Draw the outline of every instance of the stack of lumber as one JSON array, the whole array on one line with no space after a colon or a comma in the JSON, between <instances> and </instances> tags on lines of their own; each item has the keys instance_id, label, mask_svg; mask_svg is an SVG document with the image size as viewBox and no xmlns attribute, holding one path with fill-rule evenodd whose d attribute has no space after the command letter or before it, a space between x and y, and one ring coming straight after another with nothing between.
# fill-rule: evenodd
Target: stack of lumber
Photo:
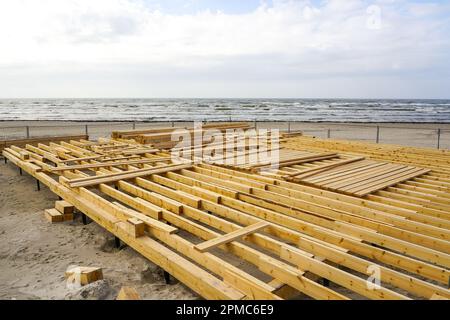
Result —
<instances>
[{"instance_id":1,"label":"stack of lumber","mask_svg":"<svg viewBox=\"0 0 450 320\"><path fill-rule=\"evenodd\" d=\"M322 154L306 152L299 152L295 150L287 149L282 149L280 153L279 159L276 159L276 164L280 167L284 167L288 166L314 162L316 161L327 160L340 157L335 153L322 153ZM269 166L271 166L264 163L258 163L254 164L250 164L248 167L253 171L257 171Z\"/></svg>"},{"instance_id":2,"label":"stack of lumber","mask_svg":"<svg viewBox=\"0 0 450 320\"><path fill-rule=\"evenodd\" d=\"M422 148L399 146L400 145L379 144L368 142L316 138L309 136L299 136L286 139L285 146L299 150L316 150L333 152L344 152L350 154L364 155L368 158L375 160L381 160L432 169L436 172L440 172L450 174L450 150L439 150L428 148Z\"/></svg>"},{"instance_id":3,"label":"stack of lumber","mask_svg":"<svg viewBox=\"0 0 450 320\"><path fill-rule=\"evenodd\" d=\"M289 132L284 132L280 135L282 135L282 138L290 138L299 136L303 136L303 132L301 131L293 131Z\"/></svg>"},{"instance_id":4,"label":"stack of lumber","mask_svg":"<svg viewBox=\"0 0 450 320\"><path fill-rule=\"evenodd\" d=\"M387 187L378 189L363 197L379 203L384 203L408 209L415 210L421 213L437 217L447 216L450 211L450 207L447 203L450 190L450 151L381 144L341 140L328 140L304 136L289 139L281 145L294 149L321 152L339 152L345 158L352 158L362 156L369 159L387 161L393 163L429 169L429 172ZM285 172L281 174L287 175L292 172ZM315 168L321 164L313 164Z\"/></svg>"},{"instance_id":5,"label":"stack of lumber","mask_svg":"<svg viewBox=\"0 0 450 320\"><path fill-rule=\"evenodd\" d=\"M140 135L143 134L147 134L166 133L171 132L178 129L187 129L187 127L175 126L173 127L159 127L151 129L133 130L123 130L113 131L111 135L112 139L134 139Z\"/></svg>"},{"instance_id":6,"label":"stack of lumber","mask_svg":"<svg viewBox=\"0 0 450 320\"><path fill-rule=\"evenodd\" d=\"M217 130L224 132L227 130L232 130L239 129L246 130L251 128L251 126L244 122L239 122L235 123L211 123L202 125L202 129L200 130L190 127L162 127L143 130L119 131L114 131L112 134L112 138L117 139L133 139L142 144L151 144L161 149L169 149L176 145L179 141L172 141L172 134L177 130L182 129L186 130L192 134L192 139L194 140L194 133L201 136L206 130ZM190 142L194 145L194 141Z\"/></svg>"},{"instance_id":7,"label":"stack of lumber","mask_svg":"<svg viewBox=\"0 0 450 320\"><path fill-rule=\"evenodd\" d=\"M223 123L225 124L206 125L199 128L188 128L184 130L190 134L190 138L189 145L200 145L204 143L203 141L205 132L213 130L221 132L223 134L227 132L232 132L235 130L248 130L252 127L245 123ZM180 141L173 138L174 130L166 132L154 133L149 133L141 134L133 139L142 144L150 144L160 149L171 149L180 143Z\"/></svg>"},{"instance_id":8,"label":"stack of lumber","mask_svg":"<svg viewBox=\"0 0 450 320\"><path fill-rule=\"evenodd\" d=\"M266 169L282 167L299 164L331 159L340 157L335 153L316 153L306 152L281 148L277 145L271 145L270 139L266 136L257 136L257 141L262 144L254 144L248 139L244 139L228 146L221 143L216 144L206 144L199 147L195 146L190 148L177 150L177 148L171 149L173 155L175 151L180 151L180 157L186 159L210 163L240 170L246 170L256 172ZM213 149L214 155L209 154Z\"/></svg>"},{"instance_id":9,"label":"stack of lumber","mask_svg":"<svg viewBox=\"0 0 450 320\"><path fill-rule=\"evenodd\" d=\"M39 157L41 153L48 153L59 162L69 160L85 168L50 172L44 170L41 163L15 157L22 151L19 147L15 153L3 152L8 159L46 185L55 193L83 213L206 299L278 299L308 296L315 299L421 299L450 298L450 292L447 287L450 275L450 217L446 209L450 204L449 198L440 194L432 211L427 205L415 204L414 208L403 208L404 202L382 203L287 181L281 178L256 174L204 163L182 167L172 163L166 164L167 171L161 171L161 163L145 163L146 172L132 164L114 166L91 149L89 144L62 143L28 151ZM349 159L341 157L297 165L303 169ZM367 280L375 271L382 276L380 286L367 286ZM152 159L168 157L166 153L154 153L140 157ZM322 278L333 282L333 287L324 286ZM437 182L432 186L439 188L445 187ZM90 181L89 185L79 185L80 182Z\"/></svg>"},{"instance_id":10,"label":"stack of lumber","mask_svg":"<svg viewBox=\"0 0 450 320\"><path fill-rule=\"evenodd\" d=\"M304 171L290 176L295 181L312 185L326 189L344 193L361 197L374 192L400 183L425 174L432 170L409 166L389 163L365 160L353 161L347 160L336 166L332 164L325 168L309 172Z\"/></svg>"}]
</instances>

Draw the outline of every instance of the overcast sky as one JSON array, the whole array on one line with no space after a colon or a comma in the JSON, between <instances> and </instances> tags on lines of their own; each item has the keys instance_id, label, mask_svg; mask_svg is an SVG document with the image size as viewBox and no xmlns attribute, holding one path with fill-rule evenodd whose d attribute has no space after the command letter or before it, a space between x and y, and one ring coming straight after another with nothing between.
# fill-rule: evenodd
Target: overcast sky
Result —
<instances>
[{"instance_id":1,"label":"overcast sky","mask_svg":"<svg viewBox=\"0 0 450 320\"><path fill-rule=\"evenodd\" d=\"M450 98L450 1L357 0L302 1L212 0L39 0L0 0L0 98L75 97L204 97L381 98Z\"/></svg>"}]
</instances>

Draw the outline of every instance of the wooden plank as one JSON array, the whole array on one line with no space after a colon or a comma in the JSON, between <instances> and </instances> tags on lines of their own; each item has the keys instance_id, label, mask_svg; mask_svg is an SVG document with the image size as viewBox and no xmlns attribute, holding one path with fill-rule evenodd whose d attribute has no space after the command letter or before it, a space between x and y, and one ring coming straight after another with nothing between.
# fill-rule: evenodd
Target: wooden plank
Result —
<instances>
[{"instance_id":1,"label":"wooden plank","mask_svg":"<svg viewBox=\"0 0 450 320\"><path fill-rule=\"evenodd\" d=\"M326 173L319 175L315 177L311 177L304 179L310 183L330 183L341 180L346 179L350 176L354 175L358 173L363 174L367 173L370 171L377 170L386 164L381 162L379 163L371 161L361 161L361 163L347 165L343 168L337 169L333 169Z\"/></svg>"},{"instance_id":2,"label":"wooden plank","mask_svg":"<svg viewBox=\"0 0 450 320\"><path fill-rule=\"evenodd\" d=\"M156 153L160 151L159 149L150 148L148 149L143 149L131 150L127 150L119 153L121 153L125 155L137 155L148 154L152 154Z\"/></svg>"},{"instance_id":3,"label":"wooden plank","mask_svg":"<svg viewBox=\"0 0 450 320\"><path fill-rule=\"evenodd\" d=\"M78 136L57 136L43 137L39 137L28 139L22 139L4 140L0 141L0 152L4 150L2 149L15 145L13 146L23 147L27 145L27 144L35 146L40 143L44 143L46 144L50 142L62 141L79 140L84 139L88 140L90 136L84 135L80 135Z\"/></svg>"},{"instance_id":4,"label":"wooden plank","mask_svg":"<svg viewBox=\"0 0 450 320\"><path fill-rule=\"evenodd\" d=\"M202 243L195 246L195 249L201 252L205 252L213 248L233 241L237 239L256 232L269 226L269 222L262 222L257 223L243 228L219 237L210 240Z\"/></svg>"},{"instance_id":5,"label":"wooden plank","mask_svg":"<svg viewBox=\"0 0 450 320\"><path fill-rule=\"evenodd\" d=\"M103 158L105 157L101 155L97 155L95 156L83 157L79 158L75 158L71 159L61 160L60 163L63 164L71 162L80 162L90 160L94 160Z\"/></svg>"},{"instance_id":6,"label":"wooden plank","mask_svg":"<svg viewBox=\"0 0 450 320\"><path fill-rule=\"evenodd\" d=\"M375 163L377 162L351 170L347 170L344 168L342 168L342 172L329 175L326 174L322 176L308 178L303 181L316 184L326 185L331 188L332 187L344 186L350 183L354 182L355 179L360 181L366 178L374 177L375 175L380 174L386 173L388 169L394 170L398 169L393 167L386 163Z\"/></svg>"},{"instance_id":7,"label":"wooden plank","mask_svg":"<svg viewBox=\"0 0 450 320\"><path fill-rule=\"evenodd\" d=\"M359 196L364 196L378 190L393 186L397 184L422 175L427 173L431 171L427 169L424 169L420 171L413 172L404 176L397 178L393 181L391 180L384 182L383 183L372 187L354 192Z\"/></svg>"},{"instance_id":8,"label":"wooden plank","mask_svg":"<svg viewBox=\"0 0 450 320\"><path fill-rule=\"evenodd\" d=\"M387 177L412 170L415 168L407 167L401 167L401 168L394 166L386 165L374 171L359 175L360 174L344 179L346 180L339 181L335 183L325 183L321 185L338 190L346 191L355 187L368 185L372 183L383 179Z\"/></svg>"},{"instance_id":9,"label":"wooden plank","mask_svg":"<svg viewBox=\"0 0 450 320\"><path fill-rule=\"evenodd\" d=\"M175 165L161 166L150 169L146 169L127 171L108 175L91 177L71 180L68 181L68 186L75 188L91 186L97 185L99 184L116 182L122 180L127 180L149 175L156 174L165 173L173 171L177 171L190 168L193 166L190 164L184 164L180 165Z\"/></svg>"},{"instance_id":10,"label":"wooden plank","mask_svg":"<svg viewBox=\"0 0 450 320\"><path fill-rule=\"evenodd\" d=\"M172 159L169 157L163 157L159 158L149 159L133 160L127 161L109 162L105 162L93 164L76 165L70 166L61 166L50 169L50 172L57 172L69 170L78 170L89 169L109 167L118 166L129 165L146 164L158 162L170 161Z\"/></svg>"},{"instance_id":11,"label":"wooden plank","mask_svg":"<svg viewBox=\"0 0 450 320\"><path fill-rule=\"evenodd\" d=\"M124 203L137 210L144 212L145 214L124 207L120 205L114 204L114 207L119 207L119 213L127 219L134 218L144 222L148 227L157 229L170 234L177 232L177 228L168 225L156 219L148 217L144 215L150 212L149 216L151 216L154 211L149 203L141 199L138 201L134 198L113 188L106 185L101 185L100 187L102 192ZM100 206L103 206L113 211L112 204L108 201L96 195L84 188L80 188L80 193L93 202Z\"/></svg>"},{"instance_id":12,"label":"wooden plank","mask_svg":"<svg viewBox=\"0 0 450 320\"><path fill-rule=\"evenodd\" d=\"M365 159L365 157L357 157L359 158L350 159L341 161L334 163L309 169L306 169L299 172L296 172L287 176L284 176L284 178L291 178L295 177L298 179L303 179L317 174L322 173L340 166L360 161Z\"/></svg>"},{"instance_id":13,"label":"wooden plank","mask_svg":"<svg viewBox=\"0 0 450 320\"><path fill-rule=\"evenodd\" d=\"M312 162L324 160L331 159L339 157L340 156L336 153L328 153L324 154L317 154L315 155L296 158L290 159L285 161L279 162L279 168L283 167L299 164ZM251 168L255 170L270 166L270 164L259 164L255 165L250 165Z\"/></svg>"}]
</instances>

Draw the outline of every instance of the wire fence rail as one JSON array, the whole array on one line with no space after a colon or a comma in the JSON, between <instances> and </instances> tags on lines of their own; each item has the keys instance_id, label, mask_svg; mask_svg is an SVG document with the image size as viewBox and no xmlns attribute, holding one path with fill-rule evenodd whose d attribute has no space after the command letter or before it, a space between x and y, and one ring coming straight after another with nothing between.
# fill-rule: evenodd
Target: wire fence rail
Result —
<instances>
[{"instance_id":1,"label":"wire fence rail","mask_svg":"<svg viewBox=\"0 0 450 320\"><path fill-rule=\"evenodd\" d=\"M301 131L308 135L316 136L321 138L357 140L368 141L378 143L387 143L421 147L426 147L440 149L450 149L450 129L436 127L432 128L418 125L405 124L393 125L342 123L310 123L290 121L279 122L253 121L255 128L271 128L286 132ZM84 134L88 135L92 138L105 137L110 136L111 132L117 130L145 129L156 126L167 127L191 126L193 121L171 121L169 122L142 122L86 123L67 123L56 125L32 125L10 126L0 127L0 140L7 140L50 136L67 135L75 135Z\"/></svg>"}]
</instances>

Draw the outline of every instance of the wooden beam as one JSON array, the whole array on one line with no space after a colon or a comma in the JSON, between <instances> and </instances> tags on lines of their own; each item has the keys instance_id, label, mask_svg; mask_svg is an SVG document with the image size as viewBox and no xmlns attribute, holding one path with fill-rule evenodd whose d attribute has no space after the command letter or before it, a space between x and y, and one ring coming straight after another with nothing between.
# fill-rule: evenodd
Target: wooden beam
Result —
<instances>
[{"instance_id":1,"label":"wooden beam","mask_svg":"<svg viewBox=\"0 0 450 320\"><path fill-rule=\"evenodd\" d=\"M204 242L195 246L195 249L201 252L205 252L213 248L233 241L237 239L256 232L269 226L269 222L262 221L257 223L243 228L235 231L213 239Z\"/></svg>"},{"instance_id":2,"label":"wooden beam","mask_svg":"<svg viewBox=\"0 0 450 320\"><path fill-rule=\"evenodd\" d=\"M163 161L169 161L172 159L169 157L165 157L161 158L148 159L134 160L127 161L111 162L105 162L93 164L76 165L70 166L61 166L50 169L50 172L58 172L70 170L76 170L91 169L108 167L128 165L145 164L153 163Z\"/></svg>"},{"instance_id":3,"label":"wooden beam","mask_svg":"<svg viewBox=\"0 0 450 320\"><path fill-rule=\"evenodd\" d=\"M48 137L43 137L27 139L22 139L4 140L0 141L0 153L5 148L12 146L23 147L27 145L28 144L33 145L37 145L38 143L42 143L46 144L53 141L66 141L75 140L88 139L90 138L86 135L82 135L78 136L70 136Z\"/></svg>"},{"instance_id":4,"label":"wooden beam","mask_svg":"<svg viewBox=\"0 0 450 320\"><path fill-rule=\"evenodd\" d=\"M106 175L85 178L70 180L67 183L67 185L73 188L85 187L97 185L105 183L109 183L116 182L122 180L127 180L149 175L156 174L164 173L174 171L191 168L193 166L190 164L184 164L180 165L175 165L161 166L149 169L145 169L128 171Z\"/></svg>"},{"instance_id":5,"label":"wooden beam","mask_svg":"<svg viewBox=\"0 0 450 320\"><path fill-rule=\"evenodd\" d=\"M339 166L348 164L364 160L366 158L362 157L357 157L359 158L355 158L341 161L322 166L312 168L293 173L283 177L284 178L293 178L302 179L320 173L322 173L331 169L335 168Z\"/></svg>"},{"instance_id":6,"label":"wooden beam","mask_svg":"<svg viewBox=\"0 0 450 320\"><path fill-rule=\"evenodd\" d=\"M287 159L279 162L279 167L283 167L298 164L330 159L339 157L340 156L336 153L326 153L322 154L316 154L308 156L299 157L297 158ZM270 164L264 163L266 164L261 164L251 165L250 167L255 170L260 169L264 167L270 166Z\"/></svg>"}]
</instances>

